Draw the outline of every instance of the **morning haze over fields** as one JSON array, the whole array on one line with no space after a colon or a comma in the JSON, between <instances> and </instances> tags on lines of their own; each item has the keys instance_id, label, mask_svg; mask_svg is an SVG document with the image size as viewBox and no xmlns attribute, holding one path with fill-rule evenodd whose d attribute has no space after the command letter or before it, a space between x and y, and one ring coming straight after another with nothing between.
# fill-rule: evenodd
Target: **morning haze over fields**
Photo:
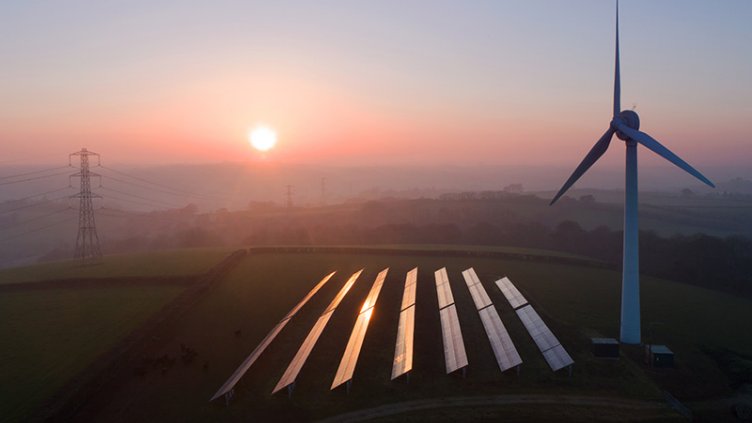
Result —
<instances>
[{"instance_id":1,"label":"morning haze over fields","mask_svg":"<svg viewBox=\"0 0 752 423\"><path fill-rule=\"evenodd\" d=\"M612 0L458 2L135 1L95 2L75 1L3 2L0 16L0 421L469 421L489 419L512 421L752 421L752 152L748 129L752 111L752 4L746 1Z\"/></svg>"}]
</instances>

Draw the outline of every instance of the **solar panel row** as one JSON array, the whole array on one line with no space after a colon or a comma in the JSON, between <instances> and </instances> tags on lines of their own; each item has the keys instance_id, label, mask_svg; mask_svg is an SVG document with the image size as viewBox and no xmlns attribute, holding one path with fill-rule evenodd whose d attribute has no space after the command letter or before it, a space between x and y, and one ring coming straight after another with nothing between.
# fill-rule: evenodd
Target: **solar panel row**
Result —
<instances>
[{"instance_id":1,"label":"solar panel row","mask_svg":"<svg viewBox=\"0 0 752 423\"><path fill-rule=\"evenodd\" d=\"M456 309L446 268L441 268L435 272L435 278L442 330L442 334L444 349L446 372L448 374L467 366L468 362L458 318Z\"/></svg>"},{"instance_id":2,"label":"solar panel row","mask_svg":"<svg viewBox=\"0 0 752 423\"><path fill-rule=\"evenodd\" d=\"M346 382L351 381L363 343L374 308L388 271L388 268L383 270L378 274L374 283L362 307L355 324L334 379L331 386L332 390Z\"/></svg>"},{"instance_id":3,"label":"solar panel row","mask_svg":"<svg viewBox=\"0 0 752 423\"><path fill-rule=\"evenodd\" d=\"M501 372L520 365L522 361L507 330L503 324L497 311L473 268L466 270L462 273L482 322Z\"/></svg>"},{"instance_id":4,"label":"solar panel row","mask_svg":"<svg viewBox=\"0 0 752 423\"><path fill-rule=\"evenodd\" d=\"M254 363L290 320L308 301L312 297L327 283L336 272L332 272L327 275L291 310L285 316L266 336L261 342L241 364L230 377L220 388L210 400L210 402L226 394L232 390L237 383Z\"/></svg>"},{"instance_id":5,"label":"solar panel row","mask_svg":"<svg viewBox=\"0 0 752 423\"><path fill-rule=\"evenodd\" d=\"M343 286L315 324L301 346L273 391L275 393L284 388L294 383L301 369L330 318L336 308L363 271L362 269L352 275Z\"/></svg>"},{"instance_id":6,"label":"solar panel row","mask_svg":"<svg viewBox=\"0 0 752 423\"><path fill-rule=\"evenodd\" d=\"M405 285L402 300L395 350L391 380L393 380L403 375L412 370L413 356L415 309L417 278L417 267L408 272L406 276Z\"/></svg>"}]
</instances>

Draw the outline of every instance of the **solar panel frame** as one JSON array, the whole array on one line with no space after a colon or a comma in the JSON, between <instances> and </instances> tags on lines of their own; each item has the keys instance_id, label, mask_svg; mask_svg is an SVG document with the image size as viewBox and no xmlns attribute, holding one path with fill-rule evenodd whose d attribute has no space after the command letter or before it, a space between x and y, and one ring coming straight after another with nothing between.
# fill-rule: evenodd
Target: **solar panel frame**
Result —
<instances>
[{"instance_id":1,"label":"solar panel frame","mask_svg":"<svg viewBox=\"0 0 752 423\"><path fill-rule=\"evenodd\" d=\"M316 322L301 345L274 389L272 395L276 393L280 390L294 383L298 375L336 308L363 271L362 269L352 274Z\"/></svg>"},{"instance_id":2,"label":"solar panel frame","mask_svg":"<svg viewBox=\"0 0 752 423\"><path fill-rule=\"evenodd\" d=\"M328 311L318 319L300 347L290 364L274 389L272 395L294 383L299 373L306 361L317 341L327 324L334 311Z\"/></svg>"},{"instance_id":3,"label":"solar panel frame","mask_svg":"<svg viewBox=\"0 0 752 423\"><path fill-rule=\"evenodd\" d=\"M395 351L391 379L391 381L403 375L412 370L413 366L414 331L415 315L415 306L414 304L401 311L398 328L397 340L395 344Z\"/></svg>"},{"instance_id":4,"label":"solar panel frame","mask_svg":"<svg viewBox=\"0 0 752 423\"><path fill-rule=\"evenodd\" d=\"M446 373L449 374L468 365L468 361L455 304L440 309L440 318L442 329L442 336L444 345L444 349Z\"/></svg>"},{"instance_id":5,"label":"solar panel frame","mask_svg":"<svg viewBox=\"0 0 752 423\"><path fill-rule=\"evenodd\" d=\"M495 282L498 287L501 291L513 309L517 309L529 303L525 298L511 281L508 277L504 277Z\"/></svg>"},{"instance_id":6,"label":"solar panel frame","mask_svg":"<svg viewBox=\"0 0 752 423\"><path fill-rule=\"evenodd\" d=\"M540 350L545 351L555 346L561 344L553 334L537 313L532 306L528 305L517 310L516 312L530 335Z\"/></svg>"},{"instance_id":7,"label":"solar panel frame","mask_svg":"<svg viewBox=\"0 0 752 423\"><path fill-rule=\"evenodd\" d=\"M489 306L493 304L482 284L467 285L476 308L479 310Z\"/></svg>"},{"instance_id":8,"label":"solar panel frame","mask_svg":"<svg viewBox=\"0 0 752 423\"><path fill-rule=\"evenodd\" d=\"M462 272L463 277L465 280L467 285L470 286L481 283L476 273L473 268L468 268Z\"/></svg>"},{"instance_id":9,"label":"solar panel frame","mask_svg":"<svg viewBox=\"0 0 752 423\"><path fill-rule=\"evenodd\" d=\"M454 300L446 269L447 268L441 268L435 272L435 281L436 285L439 308L442 309L452 304L454 304Z\"/></svg>"},{"instance_id":10,"label":"solar panel frame","mask_svg":"<svg viewBox=\"0 0 752 423\"><path fill-rule=\"evenodd\" d=\"M345 284L340 290L332 301L326 309L324 313L332 311L336 308L345 296L349 291L352 286L363 271L362 269L352 275Z\"/></svg>"},{"instance_id":11,"label":"solar panel frame","mask_svg":"<svg viewBox=\"0 0 752 423\"><path fill-rule=\"evenodd\" d=\"M553 371L557 371L563 368L565 368L573 364L574 362L570 355L565 350L562 345L558 345L548 350L543 352L543 356Z\"/></svg>"},{"instance_id":12,"label":"solar panel frame","mask_svg":"<svg viewBox=\"0 0 752 423\"><path fill-rule=\"evenodd\" d=\"M402 301L400 311L404 310L412 305L416 303L417 274L417 267L408 272L406 276L405 287L403 293Z\"/></svg>"},{"instance_id":13,"label":"solar panel frame","mask_svg":"<svg viewBox=\"0 0 752 423\"><path fill-rule=\"evenodd\" d=\"M574 364L573 360L550 330L537 313L532 306L528 304L516 310L516 312L523 324L543 355L552 370L556 371Z\"/></svg>"},{"instance_id":14,"label":"solar panel frame","mask_svg":"<svg viewBox=\"0 0 752 423\"><path fill-rule=\"evenodd\" d=\"M516 348L495 307L487 307L479 310L479 314L499 367L502 372L522 364L522 360Z\"/></svg>"},{"instance_id":15,"label":"solar panel frame","mask_svg":"<svg viewBox=\"0 0 752 423\"><path fill-rule=\"evenodd\" d=\"M389 269L387 267L378 274L364 302L360 312L357 318L333 381L331 387L332 390L344 383L352 379L352 378L362 346L375 305Z\"/></svg>"},{"instance_id":16,"label":"solar panel frame","mask_svg":"<svg viewBox=\"0 0 752 423\"><path fill-rule=\"evenodd\" d=\"M334 389L352 378L367 330L369 322L373 312L373 306L364 312L359 314L355 324L339 366L337 370L330 389Z\"/></svg>"},{"instance_id":17,"label":"solar panel frame","mask_svg":"<svg viewBox=\"0 0 752 423\"><path fill-rule=\"evenodd\" d=\"M374 283L368 295L361 308L360 313L362 313L371 308L374 307L388 272L388 268L383 270L378 274Z\"/></svg>"},{"instance_id":18,"label":"solar panel frame","mask_svg":"<svg viewBox=\"0 0 752 423\"><path fill-rule=\"evenodd\" d=\"M240 365L209 401L212 401L230 392L239 381L286 325L289 321L331 278L337 271L333 271L324 277L310 292L294 307L285 316L281 321L277 323L259 344Z\"/></svg>"},{"instance_id":19,"label":"solar panel frame","mask_svg":"<svg viewBox=\"0 0 752 423\"><path fill-rule=\"evenodd\" d=\"M321 288L327 283L336 272L335 270L324 277L294 308L290 310L283 320L292 318Z\"/></svg>"}]
</instances>

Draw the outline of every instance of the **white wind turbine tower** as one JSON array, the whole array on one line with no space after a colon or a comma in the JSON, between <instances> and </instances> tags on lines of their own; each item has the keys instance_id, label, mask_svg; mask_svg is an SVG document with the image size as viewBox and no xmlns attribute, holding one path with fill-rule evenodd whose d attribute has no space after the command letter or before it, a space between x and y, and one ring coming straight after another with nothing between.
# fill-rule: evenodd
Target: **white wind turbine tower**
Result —
<instances>
[{"instance_id":1,"label":"white wind turbine tower","mask_svg":"<svg viewBox=\"0 0 752 423\"><path fill-rule=\"evenodd\" d=\"M714 187L713 183L699 172L646 133L639 131L639 118L636 112L629 110L621 110L620 99L619 30L618 0L616 2L616 13L615 69L613 115L608 129L602 137L598 140L550 203L554 204L606 151L614 134L626 144L625 209L624 214L623 269L621 303L620 342L628 344L637 344L641 343L640 322L638 227L637 146L640 144L687 172L709 186Z\"/></svg>"}]
</instances>

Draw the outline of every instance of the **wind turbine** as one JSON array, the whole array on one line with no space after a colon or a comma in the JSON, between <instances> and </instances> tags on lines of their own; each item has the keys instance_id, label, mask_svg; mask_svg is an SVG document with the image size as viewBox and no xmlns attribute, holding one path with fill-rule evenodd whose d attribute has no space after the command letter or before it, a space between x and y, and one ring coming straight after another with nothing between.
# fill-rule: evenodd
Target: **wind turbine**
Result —
<instances>
[{"instance_id":1,"label":"wind turbine","mask_svg":"<svg viewBox=\"0 0 752 423\"><path fill-rule=\"evenodd\" d=\"M715 187L711 181L648 134L639 131L639 116L632 110L621 110L620 101L619 22L619 9L617 0L616 5L616 31L613 116L608 129L592 148L552 200L550 206L555 203L606 151L614 134L626 144L626 165L623 254L623 269L621 303L620 342L628 344L641 344L640 326L639 264L638 243L638 214L637 145L640 144L677 166L711 187Z\"/></svg>"}]
</instances>

